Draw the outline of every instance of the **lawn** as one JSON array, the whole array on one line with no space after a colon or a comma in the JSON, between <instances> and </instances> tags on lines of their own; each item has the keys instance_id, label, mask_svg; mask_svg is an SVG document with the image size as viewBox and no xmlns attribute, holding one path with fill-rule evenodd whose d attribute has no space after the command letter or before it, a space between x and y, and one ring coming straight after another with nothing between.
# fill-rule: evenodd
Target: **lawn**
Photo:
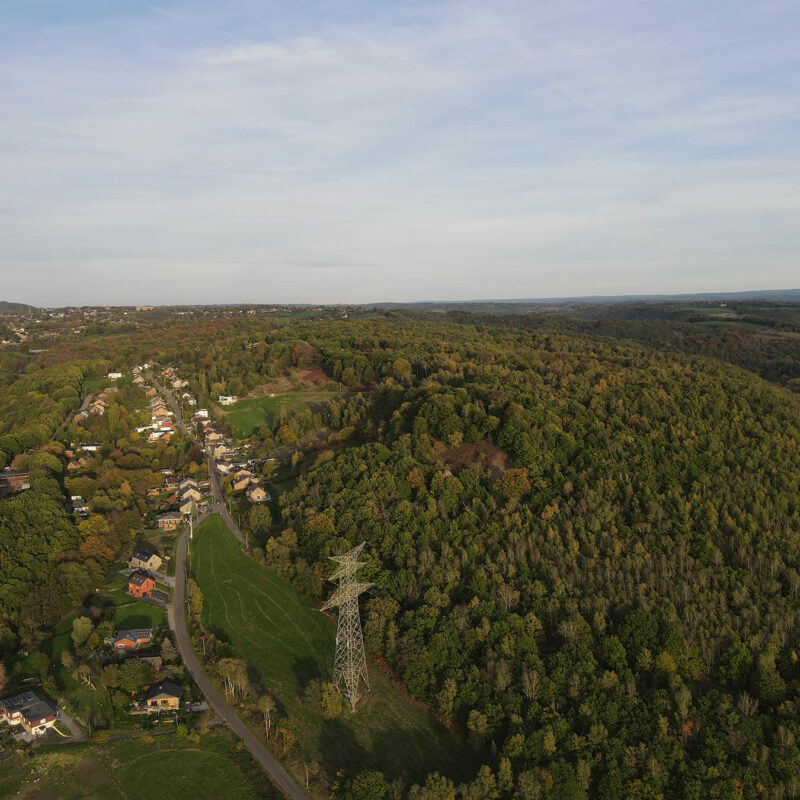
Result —
<instances>
[{"instance_id":1,"label":"lawn","mask_svg":"<svg viewBox=\"0 0 800 800\"><path fill-rule=\"evenodd\" d=\"M113 381L106 377L93 377L91 378L85 378L82 386L83 394L99 392L110 386L114 385Z\"/></svg>"},{"instance_id":2,"label":"lawn","mask_svg":"<svg viewBox=\"0 0 800 800\"><path fill-rule=\"evenodd\" d=\"M334 655L335 625L308 602L292 585L258 564L242 552L220 518L214 514L202 524L194 536L193 573L204 593L204 623L209 631L229 642L237 656L248 661L259 681L277 701L279 709L291 717L300 750L321 764L330 779L339 770L379 769L389 778L401 777L417 782L434 770L458 779L466 777L472 758L463 742L392 685L389 676L370 664L371 690L356 713L328 719L301 699L305 686L313 679L330 679Z\"/></svg>"},{"instance_id":3,"label":"lawn","mask_svg":"<svg viewBox=\"0 0 800 800\"><path fill-rule=\"evenodd\" d=\"M226 414L226 421L230 426L235 435L242 437L249 437L263 427L272 427L275 419L284 407L287 413L296 413L308 408L315 409L336 398L341 396L344 392L316 392L311 391L281 394L274 397L244 398L237 403L233 409Z\"/></svg>"},{"instance_id":4,"label":"lawn","mask_svg":"<svg viewBox=\"0 0 800 800\"><path fill-rule=\"evenodd\" d=\"M172 734L155 737L151 742L144 739L126 739L99 745L73 745L65 748L44 747L22 765L13 757L0 764L0 800L14 796L19 785L38 779L35 791L25 797L101 800L151 800L157 797L178 800L211 799L236 796L237 800L278 799L280 795L269 784L246 750L237 748L237 739L229 732L219 729L201 737L199 743Z\"/></svg>"},{"instance_id":5,"label":"lawn","mask_svg":"<svg viewBox=\"0 0 800 800\"><path fill-rule=\"evenodd\" d=\"M123 589L117 589L112 595L116 605L115 612L115 624L118 629L131 629L149 627L153 628L165 625L166 615L165 610L158 606L143 601L137 600L131 596Z\"/></svg>"}]
</instances>

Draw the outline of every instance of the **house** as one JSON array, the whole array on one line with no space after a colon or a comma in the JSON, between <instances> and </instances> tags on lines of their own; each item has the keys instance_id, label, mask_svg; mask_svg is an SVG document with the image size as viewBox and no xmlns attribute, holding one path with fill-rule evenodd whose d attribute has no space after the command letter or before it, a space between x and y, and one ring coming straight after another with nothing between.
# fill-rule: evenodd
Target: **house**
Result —
<instances>
[{"instance_id":1,"label":"house","mask_svg":"<svg viewBox=\"0 0 800 800\"><path fill-rule=\"evenodd\" d=\"M260 486L254 485L249 488L246 493L247 499L251 502L264 502L271 499L270 495Z\"/></svg>"},{"instance_id":2,"label":"house","mask_svg":"<svg viewBox=\"0 0 800 800\"><path fill-rule=\"evenodd\" d=\"M150 645L152 640L152 631L149 629L133 629L131 630L121 630L113 637L106 639L106 642L111 645L113 650L120 652L133 651Z\"/></svg>"},{"instance_id":3,"label":"house","mask_svg":"<svg viewBox=\"0 0 800 800\"><path fill-rule=\"evenodd\" d=\"M88 517L89 507L83 498L79 496L71 496L71 509L73 514L77 514L84 518Z\"/></svg>"},{"instance_id":4,"label":"house","mask_svg":"<svg viewBox=\"0 0 800 800\"><path fill-rule=\"evenodd\" d=\"M157 517L158 526L160 530L174 530L182 521L182 514L174 511L162 514Z\"/></svg>"},{"instance_id":5,"label":"house","mask_svg":"<svg viewBox=\"0 0 800 800\"><path fill-rule=\"evenodd\" d=\"M249 476L245 476L234 480L232 487L234 491L240 491L245 489L253 482L253 478Z\"/></svg>"},{"instance_id":6,"label":"house","mask_svg":"<svg viewBox=\"0 0 800 800\"><path fill-rule=\"evenodd\" d=\"M179 488L182 492L190 488L197 488L197 481L192 478L184 478L179 484Z\"/></svg>"},{"instance_id":7,"label":"house","mask_svg":"<svg viewBox=\"0 0 800 800\"><path fill-rule=\"evenodd\" d=\"M193 417L193 421L198 421L208 419L209 415L207 409L201 408L196 411Z\"/></svg>"},{"instance_id":8,"label":"house","mask_svg":"<svg viewBox=\"0 0 800 800\"><path fill-rule=\"evenodd\" d=\"M195 500L191 498L182 501L179 507L181 515L185 516L189 516L197 511L197 504Z\"/></svg>"},{"instance_id":9,"label":"house","mask_svg":"<svg viewBox=\"0 0 800 800\"><path fill-rule=\"evenodd\" d=\"M130 574L128 582L128 592L132 595L140 599L150 594L155 587L155 581L149 576L142 572L136 572Z\"/></svg>"},{"instance_id":10,"label":"house","mask_svg":"<svg viewBox=\"0 0 800 800\"><path fill-rule=\"evenodd\" d=\"M42 735L54 724L57 712L55 707L51 703L32 691L0 701L0 722L6 722L11 725L21 725L25 731L34 735Z\"/></svg>"},{"instance_id":11,"label":"house","mask_svg":"<svg viewBox=\"0 0 800 800\"><path fill-rule=\"evenodd\" d=\"M165 681L153 687L147 694L145 702L148 711L171 710L175 710L179 708L180 700L182 693L182 687L168 681Z\"/></svg>"},{"instance_id":12,"label":"house","mask_svg":"<svg viewBox=\"0 0 800 800\"><path fill-rule=\"evenodd\" d=\"M79 445L80 449L86 452L97 452L101 450L102 444L98 442L84 442Z\"/></svg>"},{"instance_id":13,"label":"house","mask_svg":"<svg viewBox=\"0 0 800 800\"><path fill-rule=\"evenodd\" d=\"M129 563L130 569L141 569L153 571L158 571L162 564L162 559L157 555L145 549L137 548L133 553L132 557Z\"/></svg>"},{"instance_id":14,"label":"house","mask_svg":"<svg viewBox=\"0 0 800 800\"><path fill-rule=\"evenodd\" d=\"M221 405L228 406L234 405L238 400L238 396L231 396L219 395L218 400Z\"/></svg>"},{"instance_id":15,"label":"house","mask_svg":"<svg viewBox=\"0 0 800 800\"><path fill-rule=\"evenodd\" d=\"M120 372L108 372L107 377L111 380L116 380L122 377L122 373Z\"/></svg>"},{"instance_id":16,"label":"house","mask_svg":"<svg viewBox=\"0 0 800 800\"><path fill-rule=\"evenodd\" d=\"M198 502L203 499L203 494L198 490L200 489L194 487L190 487L180 493L182 500L191 499Z\"/></svg>"}]
</instances>

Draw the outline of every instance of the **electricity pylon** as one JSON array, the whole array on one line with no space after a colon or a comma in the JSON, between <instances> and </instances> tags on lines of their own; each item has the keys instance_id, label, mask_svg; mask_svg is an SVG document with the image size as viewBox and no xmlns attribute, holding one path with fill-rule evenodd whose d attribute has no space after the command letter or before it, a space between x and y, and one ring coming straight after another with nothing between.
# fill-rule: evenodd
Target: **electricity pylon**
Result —
<instances>
[{"instance_id":1,"label":"electricity pylon","mask_svg":"<svg viewBox=\"0 0 800 800\"><path fill-rule=\"evenodd\" d=\"M329 558L340 565L328 579L332 581L338 580L339 584L331 597L322 607L322 611L338 606L339 610L334 667L334 686L344 695L353 711L362 695L361 680L369 691L369 681L359 613L358 596L375 584L355 581L356 572L366 563L357 560L365 544L363 543L343 555Z\"/></svg>"}]
</instances>

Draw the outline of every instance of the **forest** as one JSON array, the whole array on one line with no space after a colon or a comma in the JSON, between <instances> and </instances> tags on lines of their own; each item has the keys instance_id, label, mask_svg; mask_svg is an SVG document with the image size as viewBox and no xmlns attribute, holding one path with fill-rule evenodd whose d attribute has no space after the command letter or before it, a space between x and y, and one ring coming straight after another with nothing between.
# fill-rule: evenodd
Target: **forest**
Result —
<instances>
[{"instance_id":1,"label":"forest","mask_svg":"<svg viewBox=\"0 0 800 800\"><path fill-rule=\"evenodd\" d=\"M399 310L306 320L284 316L206 317L169 325L162 317L110 336L92 336L83 348L71 340L39 356L2 353L2 378L9 403L0 420L0 447L8 464L21 457L37 468L36 486L17 497L0 500L2 645L53 623L142 526L148 510L142 500L158 467L191 464L188 441L148 447L132 431L141 400L131 388L120 396L119 411L83 430L63 423L80 401L82 380L110 363L131 366L147 359L174 366L203 406L213 407L218 393L257 397L283 375L322 375L310 388L335 390L325 406L278 415L246 440L260 455L274 455L286 465L288 478L275 485L279 503L274 516L253 513L249 526L258 540L257 557L317 602L326 595L326 558L366 540L364 578L377 584L362 605L365 643L437 717L464 736L482 766L472 781L456 786L437 774L404 791L409 800L449 798L787 798L800 796L798 697L800 686L800 425L798 312L759 307L734 309L735 319L710 320L707 310L675 313L670 308L558 314L427 313ZM105 443L95 470L81 478L64 477L62 452L71 438L86 435ZM65 517L58 500L78 484L106 523L91 534ZM389 784L372 773L342 776L340 797L389 799ZM55 581L62 593L36 611L21 603L26 587L47 585Z\"/></svg>"}]
</instances>

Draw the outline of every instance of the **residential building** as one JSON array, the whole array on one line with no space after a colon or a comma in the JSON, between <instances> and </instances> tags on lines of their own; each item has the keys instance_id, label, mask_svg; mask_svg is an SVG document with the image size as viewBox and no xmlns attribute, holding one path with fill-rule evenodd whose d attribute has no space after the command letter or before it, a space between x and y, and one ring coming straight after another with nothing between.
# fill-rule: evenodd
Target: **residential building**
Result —
<instances>
[{"instance_id":1,"label":"residential building","mask_svg":"<svg viewBox=\"0 0 800 800\"><path fill-rule=\"evenodd\" d=\"M233 481L232 485L233 491L240 491L246 489L253 482L253 478L249 476L244 476Z\"/></svg>"},{"instance_id":2,"label":"residential building","mask_svg":"<svg viewBox=\"0 0 800 800\"><path fill-rule=\"evenodd\" d=\"M238 400L238 396L231 396L219 395L218 400L221 405L228 406L234 405Z\"/></svg>"},{"instance_id":3,"label":"residential building","mask_svg":"<svg viewBox=\"0 0 800 800\"><path fill-rule=\"evenodd\" d=\"M197 502L203 499L203 495L198 488L194 487L189 487L181 492L181 496L182 500L191 499Z\"/></svg>"},{"instance_id":4,"label":"residential building","mask_svg":"<svg viewBox=\"0 0 800 800\"><path fill-rule=\"evenodd\" d=\"M180 512L182 516L188 516L197 512L197 504L195 500L190 497L190 498L181 501L179 506Z\"/></svg>"},{"instance_id":5,"label":"residential building","mask_svg":"<svg viewBox=\"0 0 800 800\"><path fill-rule=\"evenodd\" d=\"M6 722L11 725L21 725L25 731L34 735L43 735L55 722L57 711L54 705L34 692L29 691L22 694L0 701L0 722Z\"/></svg>"},{"instance_id":6,"label":"residential building","mask_svg":"<svg viewBox=\"0 0 800 800\"><path fill-rule=\"evenodd\" d=\"M251 502L265 502L271 499L270 495L260 486L254 485L249 488L246 493L247 499Z\"/></svg>"},{"instance_id":7,"label":"residential building","mask_svg":"<svg viewBox=\"0 0 800 800\"><path fill-rule=\"evenodd\" d=\"M106 639L106 642L111 645L113 650L120 652L133 651L150 645L152 641L152 633L151 629L132 629L130 630L121 630L114 636Z\"/></svg>"},{"instance_id":8,"label":"residential building","mask_svg":"<svg viewBox=\"0 0 800 800\"><path fill-rule=\"evenodd\" d=\"M132 557L129 563L130 569L142 569L152 571L158 571L162 564L162 559L157 555L145 549L137 548L133 553Z\"/></svg>"},{"instance_id":9,"label":"residential building","mask_svg":"<svg viewBox=\"0 0 800 800\"><path fill-rule=\"evenodd\" d=\"M140 599L150 594L155 587L155 581L145 573L136 571L129 576L128 585L128 592L132 595Z\"/></svg>"},{"instance_id":10,"label":"residential building","mask_svg":"<svg viewBox=\"0 0 800 800\"><path fill-rule=\"evenodd\" d=\"M180 700L182 693L182 687L168 681L165 681L153 687L147 694L145 702L148 711L171 710L175 710L179 708Z\"/></svg>"},{"instance_id":11,"label":"residential building","mask_svg":"<svg viewBox=\"0 0 800 800\"><path fill-rule=\"evenodd\" d=\"M160 530L174 530L181 523L183 518L181 513L172 511L162 514L157 517L158 526Z\"/></svg>"}]
</instances>

